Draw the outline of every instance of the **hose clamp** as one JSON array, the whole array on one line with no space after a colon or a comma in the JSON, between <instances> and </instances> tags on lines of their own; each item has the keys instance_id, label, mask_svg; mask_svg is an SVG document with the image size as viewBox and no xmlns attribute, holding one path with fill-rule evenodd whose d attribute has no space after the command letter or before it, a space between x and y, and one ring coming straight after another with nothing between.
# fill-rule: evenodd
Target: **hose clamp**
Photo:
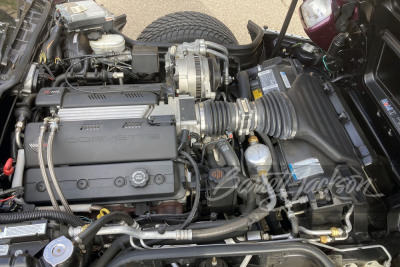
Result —
<instances>
[{"instance_id":1,"label":"hose clamp","mask_svg":"<svg viewBox=\"0 0 400 267\"><path fill-rule=\"evenodd\" d=\"M251 106L248 100L249 99L240 98L242 99L237 99L237 101L236 102L239 114L238 119L238 127L237 131L239 136L246 135L250 133L251 124L253 117L254 111Z\"/></svg>"}]
</instances>

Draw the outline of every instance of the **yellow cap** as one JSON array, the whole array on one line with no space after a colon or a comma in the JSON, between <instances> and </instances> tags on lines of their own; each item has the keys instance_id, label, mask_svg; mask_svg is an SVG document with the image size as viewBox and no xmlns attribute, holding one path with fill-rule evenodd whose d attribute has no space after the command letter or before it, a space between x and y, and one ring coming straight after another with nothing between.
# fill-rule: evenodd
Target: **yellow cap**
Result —
<instances>
[{"instance_id":1,"label":"yellow cap","mask_svg":"<svg viewBox=\"0 0 400 267\"><path fill-rule=\"evenodd\" d=\"M263 169L261 170L259 170L258 173L259 176L265 175L265 177L268 173L267 170Z\"/></svg>"},{"instance_id":2,"label":"yellow cap","mask_svg":"<svg viewBox=\"0 0 400 267\"><path fill-rule=\"evenodd\" d=\"M248 141L250 144L254 143L258 143L259 141L257 137L253 135L254 136L250 136L248 139Z\"/></svg>"}]
</instances>

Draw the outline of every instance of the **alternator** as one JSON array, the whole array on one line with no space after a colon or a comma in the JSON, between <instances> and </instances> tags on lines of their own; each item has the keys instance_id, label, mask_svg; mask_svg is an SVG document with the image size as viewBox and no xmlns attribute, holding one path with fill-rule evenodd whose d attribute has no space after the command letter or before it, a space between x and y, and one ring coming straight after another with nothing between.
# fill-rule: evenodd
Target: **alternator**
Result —
<instances>
[{"instance_id":1,"label":"alternator","mask_svg":"<svg viewBox=\"0 0 400 267\"><path fill-rule=\"evenodd\" d=\"M214 99L216 94L215 92L220 85L222 80L221 75L221 71L216 59L219 58L224 61L224 66L228 66L228 53L225 47L220 45L202 40L196 40L195 42L175 45L169 48L168 52L165 56L165 66L167 74L167 84L173 86L175 89L177 94L188 94L196 98ZM225 78L224 80L226 84L230 81L227 67L224 67L224 74ZM220 52L215 50L214 49L220 50Z\"/></svg>"}]
</instances>

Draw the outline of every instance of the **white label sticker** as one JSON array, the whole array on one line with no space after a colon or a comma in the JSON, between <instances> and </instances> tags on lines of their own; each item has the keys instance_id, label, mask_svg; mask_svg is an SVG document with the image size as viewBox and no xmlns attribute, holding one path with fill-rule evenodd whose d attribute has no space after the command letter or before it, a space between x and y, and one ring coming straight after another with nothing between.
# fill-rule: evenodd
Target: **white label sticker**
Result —
<instances>
[{"instance_id":1,"label":"white label sticker","mask_svg":"<svg viewBox=\"0 0 400 267\"><path fill-rule=\"evenodd\" d=\"M46 223L43 223L39 224L25 225L10 227L5 227L3 232L3 236L0 237L2 238L7 238L18 237L29 236L42 235L46 233Z\"/></svg>"},{"instance_id":2,"label":"white label sticker","mask_svg":"<svg viewBox=\"0 0 400 267\"><path fill-rule=\"evenodd\" d=\"M301 47L303 50L309 53L313 53L315 49L316 48L312 45L308 43L304 43Z\"/></svg>"},{"instance_id":3,"label":"white label sticker","mask_svg":"<svg viewBox=\"0 0 400 267\"><path fill-rule=\"evenodd\" d=\"M291 88L291 85L285 72L280 72L280 74L284 83L286 88Z\"/></svg>"},{"instance_id":4,"label":"white label sticker","mask_svg":"<svg viewBox=\"0 0 400 267\"><path fill-rule=\"evenodd\" d=\"M73 38L73 43L77 43L78 36L78 32L77 34L76 32Z\"/></svg>"},{"instance_id":5,"label":"white label sticker","mask_svg":"<svg viewBox=\"0 0 400 267\"><path fill-rule=\"evenodd\" d=\"M8 254L9 249L9 245L0 245L0 256L4 256Z\"/></svg>"},{"instance_id":6,"label":"white label sticker","mask_svg":"<svg viewBox=\"0 0 400 267\"><path fill-rule=\"evenodd\" d=\"M323 174L324 172L318 159L316 158L310 158L308 159L289 164L289 168L293 176L294 180L299 180L315 175L319 174Z\"/></svg>"},{"instance_id":7,"label":"white label sticker","mask_svg":"<svg viewBox=\"0 0 400 267\"><path fill-rule=\"evenodd\" d=\"M262 88L264 93L266 93L272 90L279 89L277 82L272 70L270 69L259 72L258 74L261 85Z\"/></svg>"},{"instance_id":8,"label":"white label sticker","mask_svg":"<svg viewBox=\"0 0 400 267\"><path fill-rule=\"evenodd\" d=\"M81 5L76 5L78 6L72 6L70 9L74 15L75 14L82 13L88 9L86 7Z\"/></svg>"}]
</instances>

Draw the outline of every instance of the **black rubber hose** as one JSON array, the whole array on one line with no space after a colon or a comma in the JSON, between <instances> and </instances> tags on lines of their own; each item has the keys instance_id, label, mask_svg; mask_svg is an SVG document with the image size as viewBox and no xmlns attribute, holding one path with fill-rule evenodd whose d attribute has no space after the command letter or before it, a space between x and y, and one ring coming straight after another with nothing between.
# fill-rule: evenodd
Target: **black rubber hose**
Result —
<instances>
[{"instance_id":1,"label":"black rubber hose","mask_svg":"<svg viewBox=\"0 0 400 267\"><path fill-rule=\"evenodd\" d=\"M184 128L181 132L181 137L180 142L178 146L178 152L182 151L186 146L189 140L189 134L190 134L189 130L185 129Z\"/></svg>"},{"instance_id":2,"label":"black rubber hose","mask_svg":"<svg viewBox=\"0 0 400 267\"><path fill-rule=\"evenodd\" d=\"M239 98L243 98L250 99L251 95L250 88L250 83L249 76L246 70L244 71L242 71L237 74L238 85L239 87Z\"/></svg>"},{"instance_id":3,"label":"black rubber hose","mask_svg":"<svg viewBox=\"0 0 400 267\"><path fill-rule=\"evenodd\" d=\"M62 211L44 210L35 210L33 211L28 211L0 214L0 224L4 224L21 222L28 221L43 219L53 220L73 226L73 227L82 226L86 223L78 217L72 214L67 213Z\"/></svg>"},{"instance_id":4,"label":"black rubber hose","mask_svg":"<svg viewBox=\"0 0 400 267\"><path fill-rule=\"evenodd\" d=\"M314 246L294 241L287 241L285 242L265 242L238 244L213 245L203 246L190 246L152 250L144 250L122 253L113 259L107 266L120 267L135 262L151 260L178 259L193 258L230 257L235 257L251 255L260 255L265 254L282 255L282 253L289 256L293 255L298 256L300 255L312 261L317 266L333 267L335 266L331 260L320 250Z\"/></svg>"},{"instance_id":5,"label":"black rubber hose","mask_svg":"<svg viewBox=\"0 0 400 267\"><path fill-rule=\"evenodd\" d=\"M126 214L121 212L112 212L104 216L90 224L90 225L86 230L82 232L77 236L75 237L75 241L79 243L87 244L88 243L92 240L100 229L106 224L112 221L123 221L127 223L128 225L132 225L135 222L133 218Z\"/></svg>"},{"instance_id":6,"label":"black rubber hose","mask_svg":"<svg viewBox=\"0 0 400 267\"><path fill-rule=\"evenodd\" d=\"M279 49L285 36L287 30L290 22L292 18L294 11L295 11L298 0L292 0L287 13L283 24L279 35L273 50L271 54L270 58L274 58L276 56Z\"/></svg>"},{"instance_id":7,"label":"black rubber hose","mask_svg":"<svg viewBox=\"0 0 400 267\"><path fill-rule=\"evenodd\" d=\"M187 152L181 151L180 154L188 160L191 164L193 168L195 173L196 185L196 193L195 200L194 200L192 208L187 218L183 224L179 226L180 230L184 229L191 223L197 212L200 200L200 186L201 188L200 179L200 174L199 169L196 162L195 161Z\"/></svg>"},{"instance_id":8,"label":"black rubber hose","mask_svg":"<svg viewBox=\"0 0 400 267\"><path fill-rule=\"evenodd\" d=\"M107 265L125 246L129 246L130 241L130 237L127 235L123 235L114 241L109 248L105 251L103 255L90 266L93 267L103 267ZM178 245L193 244L194 241L199 244L204 243L210 243L219 241L239 236L242 236L248 232L246 231L239 231L237 232L230 233L227 235L216 238L197 240L164 240L160 242L156 242L157 244L162 245ZM191 224L187 229L196 229L192 227L199 225L197 224ZM146 242L146 245L152 246L151 242ZM226 221L217 221L223 223L218 223L223 225ZM207 225L209 228L212 224L207 223ZM212 223L214 222L209 222Z\"/></svg>"},{"instance_id":9,"label":"black rubber hose","mask_svg":"<svg viewBox=\"0 0 400 267\"><path fill-rule=\"evenodd\" d=\"M211 136L221 136L227 132L235 132L246 127L251 131L257 131L262 132L279 139L291 139L296 135L298 126L296 112L291 101L285 93L276 91L272 91L255 100L248 103L250 107L256 114L250 117L245 115L241 114L239 105L231 102L223 101L212 101L208 100L196 104L198 109L204 113L204 120L201 124L205 126L201 128L202 133Z\"/></svg>"},{"instance_id":10,"label":"black rubber hose","mask_svg":"<svg viewBox=\"0 0 400 267\"><path fill-rule=\"evenodd\" d=\"M245 207L244 214L248 214L249 213L253 210L255 209L256 205L256 196L255 192L252 191L254 190L250 190L247 195L246 203Z\"/></svg>"},{"instance_id":11,"label":"black rubber hose","mask_svg":"<svg viewBox=\"0 0 400 267\"><path fill-rule=\"evenodd\" d=\"M251 212L247 215L236 220L234 220L221 226L205 229L197 230L193 230L192 233L193 239L196 240L206 239L213 238L220 236L226 235L232 232L235 232L243 229L243 227L251 227L255 223L259 221L265 217L269 214L269 210L262 208L257 208Z\"/></svg>"},{"instance_id":12,"label":"black rubber hose","mask_svg":"<svg viewBox=\"0 0 400 267\"><path fill-rule=\"evenodd\" d=\"M24 97L22 101L16 104L17 107L25 106L27 107L31 107L31 106L37 95L37 93L30 93L30 94Z\"/></svg>"},{"instance_id":13,"label":"black rubber hose","mask_svg":"<svg viewBox=\"0 0 400 267\"><path fill-rule=\"evenodd\" d=\"M223 157L224 157L225 161L228 166L232 167L238 171L240 171L240 162L232 146L226 140L224 141L218 142L216 145L216 147Z\"/></svg>"},{"instance_id":14,"label":"black rubber hose","mask_svg":"<svg viewBox=\"0 0 400 267\"><path fill-rule=\"evenodd\" d=\"M65 81L66 75L68 80L72 80L80 78L93 81L102 81L107 78L108 77L106 77L100 73L91 72L87 72L85 76L76 76L72 75L69 73L65 73L58 75L55 79L52 84L52 87L58 87L62 84L61 83Z\"/></svg>"},{"instance_id":15,"label":"black rubber hose","mask_svg":"<svg viewBox=\"0 0 400 267\"><path fill-rule=\"evenodd\" d=\"M274 175L278 180L278 182L280 186L280 188L284 187L284 182L283 180L281 168L280 168L277 154L275 149L269 137L269 136L264 133L260 132L256 132L257 134L261 139L263 144L267 145L271 153L272 163L272 167L274 174Z\"/></svg>"},{"instance_id":16,"label":"black rubber hose","mask_svg":"<svg viewBox=\"0 0 400 267\"><path fill-rule=\"evenodd\" d=\"M207 157L207 161L210 168L219 168L219 166L216 161L215 159L214 152L213 150L214 146L206 146L208 147L204 148L206 151Z\"/></svg>"},{"instance_id":17,"label":"black rubber hose","mask_svg":"<svg viewBox=\"0 0 400 267\"><path fill-rule=\"evenodd\" d=\"M259 69L259 67L257 66L249 69L247 69L238 73L237 77L239 89L239 98L245 98L250 99L251 97L251 90L250 81L251 77L252 77L258 73Z\"/></svg>"},{"instance_id":18,"label":"black rubber hose","mask_svg":"<svg viewBox=\"0 0 400 267\"><path fill-rule=\"evenodd\" d=\"M17 157L18 149L19 149L16 143L16 133L14 132L11 133L11 138L10 153L11 159L12 157L15 161Z\"/></svg>"}]
</instances>

